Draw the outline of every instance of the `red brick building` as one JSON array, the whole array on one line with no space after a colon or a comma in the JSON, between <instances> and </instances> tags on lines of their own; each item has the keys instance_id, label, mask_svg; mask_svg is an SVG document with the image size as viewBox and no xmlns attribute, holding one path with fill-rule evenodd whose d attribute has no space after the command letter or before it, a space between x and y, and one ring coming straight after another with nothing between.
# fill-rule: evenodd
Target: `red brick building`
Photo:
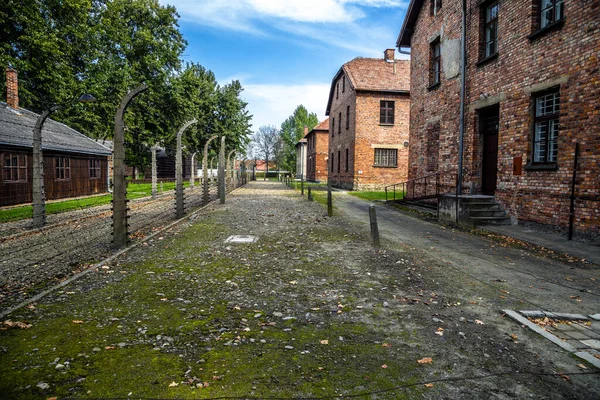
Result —
<instances>
[{"instance_id":1,"label":"red brick building","mask_svg":"<svg viewBox=\"0 0 600 400\"><path fill-rule=\"evenodd\" d=\"M576 143L579 147L579 159L575 184L575 229L596 237L600 231L600 54L600 2L567 0L493 1L466 0L466 40L463 175L463 193L478 193L494 195L514 221L528 221L565 227L569 224L570 202ZM461 0L411 0L397 43L399 48L410 48L411 61L410 180L437 172L458 173L459 154L461 70Z\"/></svg>"},{"instance_id":2,"label":"red brick building","mask_svg":"<svg viewBox=\"0 0 600 400\"><path fill-rule=\"evenodd\" d=\"M328 174L333 186L349 189L359 190L380 188L388 184L406 180L407 174L409 127L409 90L410 68L409 61L395 60L393 48L384 52L384 58L377 59L367 58L357 58L343 65L332 80L326 113L329 117Z\"/></svg>"},{"instance_id":3,"label":"red brick building","mask_svg":"<svg viewBox=\"0 0 600 400\"><path fill-rule=\"evenodd\" d=\"M329 138L329 118L326 118L308 133L305 137L307 141L307 157L306 180L314 182L327 182L327 165Z\"/></svg>"}]
</instances>

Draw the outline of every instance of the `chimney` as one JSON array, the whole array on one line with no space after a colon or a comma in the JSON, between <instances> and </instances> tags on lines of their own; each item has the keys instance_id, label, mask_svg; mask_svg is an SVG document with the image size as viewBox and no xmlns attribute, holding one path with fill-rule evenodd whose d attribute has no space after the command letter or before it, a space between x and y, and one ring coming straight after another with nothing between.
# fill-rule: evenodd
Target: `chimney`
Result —
<instances>
[{"instance_id":1,"label":"chimney","mask_svg":"<svg viewBox=\"0 0 600 400\"><path fill-rule=\"evenodd\" d=\"M393 49L386 49L384 52L384 58L386 62L394 62L395 58L395 49L391 48Z\"/></svg>"},{"instance_id":2,"label":"chimney","mask_svg":"<svg viewBox=\"0 0 600 400\"><path fill-rule=\"evenodd\" d=\"M19 110L18 84L17 71L10 67L6 69L6 91L7 95L6 102L8 106L15 110Z\"/></svg>"},{"instance_id":3,"label":"chimney","mask_svg":"<svg viewBox=\"0 0 600 400\"><path fill-rule=\"evenodd\" d=\"M308 133L308 128L305 124L304 129L304 138Z\"/></svg>"}]
</instances>

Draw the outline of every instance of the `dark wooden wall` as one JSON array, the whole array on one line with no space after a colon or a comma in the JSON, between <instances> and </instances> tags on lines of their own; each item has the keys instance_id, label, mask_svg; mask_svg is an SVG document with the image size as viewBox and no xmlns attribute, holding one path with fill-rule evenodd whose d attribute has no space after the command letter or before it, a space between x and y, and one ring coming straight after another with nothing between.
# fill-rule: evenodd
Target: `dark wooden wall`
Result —
<instances>
[{"instance_id":1,"label":"dark wooden wall","mask_svg":"<svg viewBox=\"0 0 600 400\"><path fill-rule=\"evenodd\" d=\"M50 200L63 198L76 197L108 192L107 173L108 160L106 156L51 152L44 151L44 182L46 199ZM2 172L0 176L0 206L32 202L32 193L33 163L31 150L23 149L13 149L5 147L0 147L0 168ZM26 155L27 161L27 176L25 182L4 182L4 176L5 154L15 154ZM58 157L65 157L69 159L70 169L70 179L57 180L56 171L56 161ZM90 159L100 160L100 173L98 178L91 178L89 164Z\"/></svg>"}]
</instances>

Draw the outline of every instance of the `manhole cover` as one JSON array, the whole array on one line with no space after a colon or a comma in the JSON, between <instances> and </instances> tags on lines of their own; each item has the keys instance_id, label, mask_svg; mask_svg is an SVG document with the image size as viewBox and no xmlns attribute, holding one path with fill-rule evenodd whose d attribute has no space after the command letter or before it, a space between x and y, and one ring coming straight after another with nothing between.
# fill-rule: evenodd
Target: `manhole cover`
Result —
<instances>
[{"instance_id":1,"label":"manhole cover","mask_svg":"<svg viewBox=\"0 0 600 400\"><path fill-rule=\"evenodd\" d=\"M253 243L257 241L258 237L257 236L249 235L233 235L228 237L225 241L225 243Z\"/></svg>"}]
</instances>

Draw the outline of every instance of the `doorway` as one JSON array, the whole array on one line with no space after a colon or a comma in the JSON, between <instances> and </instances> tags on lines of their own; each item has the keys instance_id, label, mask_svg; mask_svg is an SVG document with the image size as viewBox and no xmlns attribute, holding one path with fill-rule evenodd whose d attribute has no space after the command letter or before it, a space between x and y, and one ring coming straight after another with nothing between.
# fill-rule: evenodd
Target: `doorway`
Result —
<instances>
[{"instance_id":1,"label":"doorway","mask_svg":"<svg viewBox=\"0 0 600 400\"><path fill-rule=\"evenodd\" d=\"M482 161L482 193L486 195L494 195L496 189L497 177L498 149L499 115L499 105L488 107L479 111L479 129L483 144Z\"/></svg>"}]
</instances>

